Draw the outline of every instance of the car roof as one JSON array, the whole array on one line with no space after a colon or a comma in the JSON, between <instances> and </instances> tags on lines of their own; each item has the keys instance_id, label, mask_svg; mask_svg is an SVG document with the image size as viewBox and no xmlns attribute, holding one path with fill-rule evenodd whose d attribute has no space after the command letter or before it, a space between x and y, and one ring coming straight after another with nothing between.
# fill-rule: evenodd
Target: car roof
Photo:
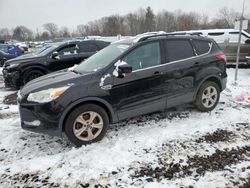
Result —
<instances>
[{"instance_id":1,"label":"car roof","mask_svg":"<svg viewBox=\"0 0 250 188\"><path fill-rule=\"evenodd\" d=\"M139 43L145 41L160 39L198 39L207 40L211 41L212 39L205 37L201 36L198 34L196 35L183 32L174 32L170 33L162 32L152 32L148 33L142 34L136 36L114 42L114 43L123 44L132 44Z\"/></svg>"}]
</instances>

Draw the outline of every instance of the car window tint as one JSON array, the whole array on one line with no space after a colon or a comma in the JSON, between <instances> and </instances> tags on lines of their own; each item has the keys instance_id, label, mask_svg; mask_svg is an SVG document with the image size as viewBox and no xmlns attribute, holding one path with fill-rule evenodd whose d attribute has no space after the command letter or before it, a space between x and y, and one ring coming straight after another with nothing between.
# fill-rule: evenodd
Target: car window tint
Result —
<instances>
[{"instance_id":1,"label":"car window tint","mask_svg":"<svg viewBox=\"0 0 250 188\"><path fill-rule=\"evenodd\" d=\"M77 45L75 44L70 44L72 45L65 46L58 50L59 55L68 55L77 54Z\"/></svg>"},{"instance_id":2,"label":"car window tint","mask_svg":"<svg viewBox=\"0 0 250 188\"><path fill-rule=\"evenodd\" d=\"M215 32L211 33L208 33L209 36L217 36L224 35L224 32Z\"/></svg>"},{"instance_id":3,"label":"car window tint","mask_svg":"<svg viewBox=\"0 0 250 188\"><path fill-rule=\"evenodd\" d=\"M132 66L132 70L134 71L140 69L146 68L158 65L161 63L160 47L159 42L153 42L144 45L137 48L131 52L126 56L123 59L126 63Z\"/></svg>"},{"instance_id":4,"label":"car window tint","mask_svg":"<svg viewBox=\"0 0 250 188\"><path fill-rule=\"evenodd\" d=\"M207 41L197 40L193 40L193 43L196 49L197 54L200 55L204 54L209 52L211 44L211 43Z\"/></svg>"},{"instance_id":5,"label":"car window tint","mask_svg":"<svg viewBox=\"0 0 250 188\"><path fill-rule=\"evenodd\" d=\"M98 51L98 47L94 44L88 43L82 43L78 46L80 46L80 52L94 52Z\"/></svg>"},{"instance_id":6,"label":"car window tint","mask_svg":"<svg viewBox=\"0 0 250 188\"><path fill-rule=\"evenodd\" d=\"M189 58L193 56L194 56L193 48L188 40L167 40L166 43L167 54L167 58L169 62Z\"/></svg>"}]
</instances>

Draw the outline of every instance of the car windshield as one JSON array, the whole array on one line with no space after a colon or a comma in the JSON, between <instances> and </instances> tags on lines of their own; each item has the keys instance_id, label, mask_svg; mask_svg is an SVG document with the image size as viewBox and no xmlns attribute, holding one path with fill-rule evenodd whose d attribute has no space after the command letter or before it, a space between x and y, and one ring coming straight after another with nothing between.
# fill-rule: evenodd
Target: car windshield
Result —
<instances>
[{"instance_id":1,"label":"car windshield","mask_svg":"<svg viewBox=\"0 0 250 188\"><path fill-rule=\"evenodd\" d=\"M80 64L73 69L73 71L81 73L92 72L94 72L107 66L108 65L126 50L132 44L123 44L115 43L103 49L86 60L81 62Z\"/></svg>"},{"instance_id":2,"label":"car windshield","mask_svg":"<svg viewBox=\"0 0 250 188\"><path fill-rule=\"evenodd\" d=\"M48 54L53 52L60 44L54 44L46 48L46 46L44 50L44 48L37 52L36 55L43 56L47 55Z\"/></svg>"},{"instance_id":3,"label":"car windshield","mask_svg":"<svg viewBox=\"0 0 250 188\"><path fill-rule=\"evenodd\" d=\"M47 49L51 47L51 45L47 45L41 48L37 51L34 53L37 55L41 53Z\"/></svg>"}]
</instances>

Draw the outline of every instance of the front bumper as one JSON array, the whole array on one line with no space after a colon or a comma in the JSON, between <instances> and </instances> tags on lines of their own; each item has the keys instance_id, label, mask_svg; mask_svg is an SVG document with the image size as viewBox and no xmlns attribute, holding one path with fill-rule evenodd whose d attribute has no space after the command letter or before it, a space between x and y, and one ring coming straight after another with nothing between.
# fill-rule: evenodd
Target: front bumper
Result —
<instances>
[{"instance_id":1,"label":"front bumper","mask_svg":"<svg viewBox=\"0 0 250 188\"><path fill-rule=\"evenodd\" d=\"M19 71L8 72L8 70L7 69L3 69L3 75L5 86L5 87L18 88L19 88L19 87L21 84L22 80L21 80Z\"/></svg>"},{"instance_id":2,"label":"front bumper","mask_svg":"<svg viewBox=\"0 0 250 188\"><path fill-rule=\"evenodd\" d=\"M47 134L54 136L61 136L61 131L59 128L59 120L61 116L61 112L56 111L53 107L53 103L40 104L36 103L28 104L21 104L18 100L20 118L21 120L21 127L26 130L38 133L42 133Z\"/></svg>"}]
</instances>

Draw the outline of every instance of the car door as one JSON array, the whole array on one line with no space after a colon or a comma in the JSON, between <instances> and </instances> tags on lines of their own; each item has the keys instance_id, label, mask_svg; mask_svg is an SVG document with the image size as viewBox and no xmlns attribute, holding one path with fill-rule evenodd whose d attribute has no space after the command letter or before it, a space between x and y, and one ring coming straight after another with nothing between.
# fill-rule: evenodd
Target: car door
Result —
<instances>
[{"instance_id":1,"label":"car door","mask_svg":"<svg viewBox=\"0 0 250 188\"><path fill-rule=\"evenodd\" d=\"M114 76L113 82L113 86L110 92L111 98L113 99L112 103L116 104L115 109L117 111L119 120L123 119L165 109L166 103L164 91L164 81L161 73L162 69L162 65L161 46L159 41L144 44L136 48L126 55L121 60L132 66L132 73L128 74L123 78L118 78Z\"/></svg>"},{"instance_id":2,"label":"car door","mask_svg":"<svg viewBox=\"0 0 250 188\"><path fill-rule=\"evenodd\" d=\"M196 56L195 52L193 48L189 39L169 39L165 40L166 50L166 68L164 73L165 81L167 89L166 96L167 104L167 108L173 107L182 104L193 101L195 79L201 67L205 65L203 59Z\"/></svg>"},{"instance_id":3,"label":"car door","mask_svg":"<svg viewBox=\"0 0 250 188\"><path fill-rule=\"evenodd\" d=\"M58 58L52 58L51 56L47 57L49 58L48 63L48 69L51 71L55 71L67 68L74 66L78 62L76 58L76 57L78 53L78 49L77 44L73 43L74 44L69 44L59 48L59 49L55 50L58 52Z\"/></svg>"}]
</instances>

